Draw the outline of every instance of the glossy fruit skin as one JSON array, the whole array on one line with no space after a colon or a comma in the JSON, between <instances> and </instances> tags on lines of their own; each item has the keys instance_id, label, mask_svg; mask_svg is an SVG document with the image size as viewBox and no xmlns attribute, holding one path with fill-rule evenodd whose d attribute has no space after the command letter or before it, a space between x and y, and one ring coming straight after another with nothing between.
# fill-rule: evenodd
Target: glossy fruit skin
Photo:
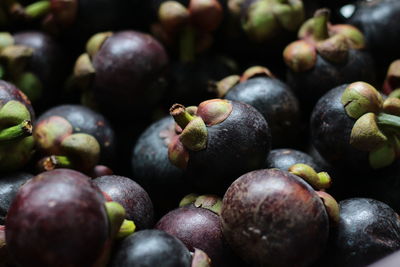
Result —
<instances>
[{"instance_id":1,"label":"glossy fruit skin","mask_svg":"<svg viewBox=\"0 0 400 267\"><path fill-rule=\"evenodd\" d=\"M342 85L332 89L319 99L312 112L310 122L311 136L312 144L326 161L336 168L344 168L348 167L350 170L354 170L366 172L371 170L368 160L368 153L358 150L350 145L350 137L351 131L356 120L348 116L341 102L341 97L347 85Z\"/></svg>"},{"instance_id":2,"label":"glossy fruit skin","mask_svg":"<svg viewBox=\"0 0 400 267\"><path fill-rule=\"evenodd\" d=\"M354 267L365 266L399 249L400 247L400 220L397 214L387 205L377 200L366 198L352 198L340 201L340 221L338 226L332 237L332 246L328 249L332 254L333 266Z\"/></svg>"},{"instance_id":3,"label":"glossy fruit skin","mask_svg":"<svg viewBox=\"0 0 400 267\"><path fill-rule=\"evenodd\" d=\"M36 124L39 124L43 121L53 116L58 116L64 118L72 125L74 133L85 133L94 136L99 143L101 150L101 162L107 164L112 163L115 156L115 148L116 144L115 135L110 123L103 115L82 105L70 104L65 104L63 105L55 106L45 112L38 117Z\"/></svg>"},{"instance_id":4,"label":"glossy fruit skin","mask_svg":"<svg viewBox=\"0 0 400 267\"><path fill-rule=\"evenodd\" d=\"M34 176L28 173L22 172L17 172L15 173L9 173L1 175L0 180L0 225L4 225L6 216L8 212L10 206L20 187L26 182Z\"/></svg>"},{"instance_id":5,"label":"glossy fruit skin","mask_svg":"<svg viewBox=\"0 0 400 267\"><path fill-rule=\"evenodd\" d=\"M398 49L398 43L400 42L400 38L398 34L400 28L398 24L395 22L400 14L400 2L395 0L381 0L369 1L363 0L355 3L355 12L345 21L359 28L365 36L369 48L379 62L387 63L400 56Z\"/></svg>"},{"instance_id":6,"label":"glossy fruit skin","mask_svg":"<svg viewBox=\"0 0 400 267\"><path fill-rule=\"evenodd\" d=\"M223 233L226 239L234 251L248 263L257 266L308 266L318 258L322 252L327 241L329 232L328 217L322 202L316 193L311 187L298 177L285 171L274 169L264 169L248 173L238 178L228 189L223 199L221 218Z\"/></svg>"},{"instance_id":7,"label":"glossy fruit skin","mask_svg":"<svg viewBox=\"0 0 400 267\"><path fill-rule=\"evenodd\" d=\"M58 169L37 175L22 187L17 194L9 210L6 220L6 239L9 250L15 260L22 266L89 266L97 260L109 235L109 224L104 204L105 200L99 189L91 183L90 178L76 171L67 169Z\"/></svg>"},{"instance_id":8,"label":"glossy fruit skin","mask_svg":"<svg viewBox=\"0 0 400 267\"><path fill-rule=\"evenodd\" d=\"M287 73L287 84L293 89L301 104L301 108L306 113L310 112L310 111L320 97L333 88L340 85L356 81L364 81L368 83L374 84L375 80L375 73L373 60L371 56L368 52L359 50L349 49L348 57L346 63L332 63L317 55L316 65L310 70L303 72L295 72L289 69Z\"/></svg>"},{"instance_id":9,"label":"glossy fruit skin","mask_svg":"<svg viewBox=\"0 0 400 267\"><path fill-rule=\"evenodd\" d=\"M162 230L178 238L186 245L189 250L193 252L195 247L203 251L208 255L215 266L228 266L233 263L230 261L233 255L229 255L229 251L228 246L223 238L219 215L205 208L197 207L191 204L171 211L162 217L157 223L155 227L157 229Z\"/></svg>"},{"instance_id":10,"label":"glossy fruit skin","mask_svg":"<svg viewBox=\"0 0 400 267\"><path fill-rule=\"evenodd\" d=\"M189 151L189 159L185 175L194 183L196 187L205 192L220 193L222 194L236 178L245 173L262 167L270 150L271 142L270 128L262 115L253 107L245 103L231 101L233 107L231 113L225 120L218 124L207 127L208 132L207 141L207 148L199 151Z\"/></svg>"},{"instance_id":11,"label":"glossy fruit skin","mask_svg":"<svg viewBox=\"0 0 400 267\"><path fill-rule=\"evenodd\" d=\"M127 30L115 33L104 42L100 49L94 56L92 60L96 73L92 88L95 101L98 106L107 116L115 118L118 121L123 121L126 116L137 118L142 118L148 112L152 110L162 97L166 83L164 75L168 64L168 57L162 45L150 35L140 32Z\"/></svg>"},{"instance_id":12,"label":"glossy fruit skin","mask_svg":"<svg viewBox=\"0 0 400 267\"><path fill-rule=\"evenodd\" d=\"M137 182L148 192L154 204L157 215L161 215L175 208L184 195L190 193L190 182L184 179L182 170L173 165L169 160L168 155L168 146L172 137L176 135L175 130L175 124L174 120L171 116L167 116L153 123L144 130L137 140L132 150L132 158L131 162L133 174L132 177ZM168 192L168 198L163 197L166 192Z\"/></svg>"},{"instance_id":13,"label":"glossy fruit skin","mask_svg":"<svg viewBox=\"0 0 400 267\"><path fill-rule=\"evenodd\" d=\"M275 149L271 150L268 156L266 161L265 168L277 168L286 171L293 165L299 163L306 164L313 168L317 171L322 171L318 163L308 154L298 150L287 148L283 148L279 149Z\"/></svg>"},{"instance_id":14,"label":"glossy fruit skin","mask_svg":"<svg viewBox=\"0 0 400 267\"><path fill-rule=\"evenodd\" d=\"M181 241L175 237L172 236L163 231L154 229L152 230L145 230L137 232L129 236L122 240L111 260L110 267L133 266L151 267L155 266L176 267L187 267L191 266L191 256L189 251Z\"/></svg>"},{"instance_id":15,"label":"glossy fruit skin","mask_svg":"<svg viewBox=\"0 0 400 267\"><path fill-rule=\"evenodd\" d=\"M271 130L272 144L273 148L296 145L296 141L299 136L301 131L300 114L299 102L288 86L281 81L275 78L263 77L256 77L240 83L229 90L224 98L230 100L243 102L253 106L264 116Z\"/></svg>"},{"instance_id":16,"label":"glossy fruit skin","mask_svg":"<svg viewBox=\"0 0 400 267\"><path fill-rule=\"evenodd\" d=\"M142 229L152 228L154 222L153 215L154 217L153 205L147 193L141 186L131 179L126 177L114 175L105 176L99 177L93 180L93 183L99 187L101 191L106 193L112 200L121 204L125 208L126 214L126 218L129 220L133 220L138 230L144 230Z\"/></svg>"},{"instance_id":17,"label":"glossy fruit skin","mask_svg":"<svg viewBox=\"0 0 400 267\"><path fill-rule=\"evenodd\" d=\"M65 58L65 54L59 43L49 35L43 32L37 31L26 31L24 32L20 32L13 34L14 41L16 45L22 45L33 48L34 50L33 54L29 62L27 70L32 72L37 75L43 86L44 90L39 100L34 106L39 113L49 106L59 102L62 94L61 90L64 82L66 80L67 72L70 62Z\"/></svg>"}]
</instances>

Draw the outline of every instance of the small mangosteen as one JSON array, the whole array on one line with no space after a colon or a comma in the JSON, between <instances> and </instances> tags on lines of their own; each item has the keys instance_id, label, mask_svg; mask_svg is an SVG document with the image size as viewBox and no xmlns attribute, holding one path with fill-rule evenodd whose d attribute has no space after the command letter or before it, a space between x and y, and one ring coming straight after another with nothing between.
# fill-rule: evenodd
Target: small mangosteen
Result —
<instances>
[{"instance_id":1,"label":"small mangosteen","mask_svg":"<svg viewBox=\"0 0 400 267\"><path fill-rule=\"evenodd\" d=\"M171 211L162 217L157 223L155 228L166 232L176 237L184 243L190 251L194 252L195 248L200 249L206 253L211 259L212 266L232 266L234 257L223 237L222 232L219 215L220 214L222 201L219 197L211 195L203 195L193 199L192 203L189 203ZM181 203L185 201L184 197ZM193 197L191 194L189 197Z\"/></svg>"},{"instance_id":2,"label":"small mangosteen","mask_svg":"<svg viewBox=\"0 0 400 267\"><path fill-rule=\"evenodd\" d=\"M184 179L184 175L182 170L171 163L168 156L168 147L177 133L177 128L173 119L170 115L155 122L145 129L136 142L132 150L132 169L134 180L138 182L149 194L153 202L156 213L160 216L176 207L177 203L187 194L190 192L190 181ZM165 198L165 192L168 192L169 197Z\"/></svg>"},{"instance_id":3,"label":"small mangosteen","mask_svg":"<svg viewBox=\"0 0 400 267\"><path fill-rule=\"evenodd\" d=\"M124 208L126 212L126 219L133 220L138 230L153 228L153 216L154 214L152 202L147 193L141 186L131 179L121 176L111 175L109 176L105 176L99 177L93 180L93 183L99 187L101 191L107 194L112 200L121 204Z\"/></svg>"},{"instance_id":4,"label":"small mangosteen","mask_svg":"<svg viewBox=\"0 0 400 267\"><path fill-rule=\"evenodd\" d=\"M7 248L15 261L23 266L92 266L95 262L103 260L110 248L110 239L117 232L125 216L125 212L121 206L114 202L105 203L103 195L96 185L91 183L90 178L79 172L67 169L59 169L39 174L30 180L21 187L14 199L7 215L5 224Z\"/></svg>"},{"instance_id":5,"label":"small mangosteen","mask_svg":"<svg viewBox=\"0 0 400 267\"><path fill-rule=\"evenodd\" d=\"M270 149L270 130L263 116L253 107L247 104L230 100L212 99L200 103L195 113L189 113L183 105L174 104L169 111L182 131L173 138L168 148L168 155L172 164L184 170L188 180L192 181L199 189L214 193L224 192L230 183L238 176L245 173L262 167Z\"/></svg>"},{"instance_id":6,"label":"small mangosteen","mask_svg":"<svg viewBox=\"0 0 400 267\"><path fill-rule=\"evenodd\" d=\"M34 119L34 113L30 102L24 93L12 84L2 80L0 80L0 171L2 172L15 171L27 164L33 154L34 148L34 140L32 136L32 123Z\"/></svg>"},{"instance_id":7,"label":"small mangosteen","mask_svg":"<svg viewBox=\"0 0 400 267\"><path fill-rule=\"evenodd\" d=\"M246 70L240 78L237 76L229 76L218 83L217 88L219 96L226 99L246 103L253 106L263 115L271 130L272 144L273 148L291 146L289 147L298 146L302 133L302 125L300 121L300 110L298 101L296 97L288 86L277 78L266 68L259 66L255 66ZM234 81L235 77L240 80Z\"/></svg>"},{"instance_id":8,"label":"small mangosteen","mask_svg":"<svg viewBox=\"0 0 400 267\"><path fill-rule=\"evenodd\" d=\"M340 201L340 218L339 223L331 237L331 243L328 249L332 266L349 267L357 267L366 266L381 258L395 251L400 249L400 218L389 206L377 200L366 198L353 198Z\"/></svg>"},{"instance_id":9,"label":"small mangosteen","mask_svg":"<svg viewBox=\"0 0 400 267\"><path fill-rule=\"evenodd\" d=\"M133 234L123 239L115 251L110 262L110 267L132 266L155 267L153 266L174 267L190 267L192 260L190 252L180 240L164 231L152 229L154 230L143 230Z\"/></svg>"},{"instance_id":10,"label":"small mangosteen","mask_svg":"<svg viewBox=\"0 0 400 267\"><path fill-rule=\"evenodd\" d=\"M310 111L318 99L326 92L332 88L339 85L360 80L371 83L375 81L375 75L372 57L364 50L365 46L365 42L363 34L354 26L342 24L333 25L329 24L329 10L325 9L316 10L314 17L306 21L300 29L298 34L299 40L292 43L287 46L283 53L284 60L288 67L287 79L289 84L295 92L304 106L304 111Z\"/></svg>"},{"instance_id":11,"label":"small mangosteen","mask_svg":"<svg viewBox=\"0 0 400 267\"><path fill-rule=\"evenodd\" d=\"M384 100L379 92L372 86L364 82L354 82L356 83L342 85L332 89L323 96L320 99L314 108L311 118L311 140L314 146L318 151L333 167L345 169L352 172L356 171L365 173L373 169L378 169L388 166L394 162L397 157L399 148L398 141L398 137L400 122L396 108L396 104L392 105L391 97Z\"/></svg>"},{"instance_id":12,"label":"small mangosteen","mask_svg":"<svg viewBox=\"0 0 400 267\"><path fill-rule=\"evenodd\" d=\"M299 163L306 164L315 169L319 171L323 169L314 159L314 158L309 155L308 154L298 150L287 148L283 148L281 149L277 149L271 150L268 156L266 161L265 168L277 168L286 171L293 165Z\"/></svg>"},{"instance_id":13,"label":"small mangosteen","mask_svg":"<svg viewBox=\"0 0 400 267\"><path fill-rule=\"evenodd\" d=\"M78 105L61 105L52 108L41 115L38 119L33 132L37 148L41 156L45 158L39 162L39 169L50 170L58 167L71 168L90 173L98 162L112 164L115 146L114 133L108 121L100 114L84 106Z\"/></svg>"},{"instance_id":14,"label":"small mangosteen","mask_svg":"<svg viewBox=\"0 0 400 267\"><path fill-rule=\"evenodd\" d=\"M1 175L0 180L0 225L4 225L6 215L7 215L10 206L16 194L20 187L26 182L34 176L28 173L20 172L10 173Z\"/></svg>"},{"instance_id":15,"label":"small mangosteen","mask_svg":"<svg viewBox=\"0 0 400 267\"><path fill-rule=\"evenodd\" d=\"M34 104L36 111L40 111L61 100L62 92L60 91L66 78L67 62L61 47L52 37L42 32L36 31L25 31L12 34L5 32L0 34L0 39L6 41L5 45L0 45L0 58L3 63L4 73L3 78L14 83L19 89L23 91Z\"/></svg>"},{"instance_id":16,"label":"small mangosteen","mask_svg":"<svg viewBox=\"0 0 400 267\"><path fill-rule=\"evenodd\" d=\"M160 100L163 95L166 82L164 77L168 61L168 57L162 45L155 39L151 35L130 30L113 33L108 32L99 33L91 37L86 46L86 53L82 54L77 60L74 70L74 78L76 83L85 90L86 98L95 106L107 116L112 117L114 121L126 123L126 118L139 118L144 119L149 112L153 109Z\"/></svg>"},{"instance_id":17,"label":"small mangosteen","mask_svg":"<svg viewBox=\"0 0 400 267\"><path fill-rule=\"evenodd\" d=\"M329 227L328 214L323 202L318 194L305 182L297 176L285 171L277 169L264 169L250 172L243 175L233 182L224 195L221 216L221 220L223 233L228 243L235 252L249 264L259 266L308 266L316 260L322 253L328 240Z\"/></svg>"}]
</instances>

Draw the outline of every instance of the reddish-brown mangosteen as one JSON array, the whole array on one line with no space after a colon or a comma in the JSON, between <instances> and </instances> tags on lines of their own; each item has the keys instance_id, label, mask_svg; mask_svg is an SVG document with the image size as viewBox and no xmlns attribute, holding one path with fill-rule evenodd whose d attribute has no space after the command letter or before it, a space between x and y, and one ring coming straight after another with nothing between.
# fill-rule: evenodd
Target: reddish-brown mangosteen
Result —
<instances>
[{"instance_id":1,"label":"reddish-brown mangosteen","mask_svg":"<svg viewBox=\"0 0 400 267\"><path fill-rule=\"evenodd\" d=\"M118 204L116 205L122 208L122 212L116 213L108 208L102 193L90 180L90 178L79 172L67 169L59 169L39 174L24 184L18 192L9 210L6 220L6 240L8 249L14 260L19 264L23 266L91 266L106 254L105 250L110 249L110 239L115 230L119 229L125 215L122 207Z\"/></svg>"},{"instance_id":2,"label":"reddish-brown mangosteen","mask_svg":"<svg viewBox=\"0 0 400 267\"><path fill-rule=\"evenodd\" d=\"M270 131L267 123L262 115L253 107L244 103L228 100L215 99L202 102L198 107L193 109L191 114L185 107L179 104L174 104L169 111L181 129L181 133L175 137L169 145L168 155L171 162L175 165L184 170L187 176L198 188L210 192L224 192L230 183L237 177L245 173L262 167L270 149Z\"/></svg>"},{"instance_id":3,"label":"reddish-brown mangosteen","mask_svg":"<svg viewBox=\"0 0 400 267\"><path fill-rule=\"evenodd\" d=\"M249 264L260 266L308 266L316 260L321 255L328 240L329 225L327 212L318 194L306 183L297 176L285 171L274 169L262 169L245 174L232 183L225 194L222 207L221 218L223 233L231 248Z\"/></svg>"}]
</instances>

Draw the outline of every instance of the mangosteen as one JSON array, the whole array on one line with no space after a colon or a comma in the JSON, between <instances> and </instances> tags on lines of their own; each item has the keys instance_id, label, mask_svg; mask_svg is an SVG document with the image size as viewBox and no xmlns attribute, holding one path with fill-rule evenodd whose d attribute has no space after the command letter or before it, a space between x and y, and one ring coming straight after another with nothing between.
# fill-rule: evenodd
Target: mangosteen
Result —
<instances>
[{"instance_id":1,"label":"mangosteen","mask_svg":"<svg viewBox=\"0 0 400 267\"><path fill-rule=\"evenodd\" d=\"M152 201L146 191L141 186L131 179L126 177L114 175L109 176L105 176L99 177L93 180L93 183L99 187L101 191L107 194L112 200L121 204L124 208L126 212L126 219L133 220L138 230L153 228L153 216L154 214Z\"/></svg>"},{"instance_id":2,"label":"mangosteen","mask_svg":"<svg viewBox=\"0 0 400 267\"><path fill-rule=\"evenodd\" d=\"M329 10L325 9L316 10L314 17L306 21L300 29L298 34L299 40L292 43L287 46L283 53L284 60L288 67L287 78L288 83L295 92L301 102L303 110L309 112L320 97L329 90L336 86L346 83L353 82L358 80L373 83L375 79L374 67L372 58L365 49L365 40L363 34L354 26L342 24L333 25L329 24Z\"/></svg>"},{"instance_id":3,"label":"mangosteen","mask_svg":"<svg viewBox=\"0 0 400 267\"><path fill-rule=\"evenodd\" d=\"M219 94L219 97L234 101L243 102L253 106L263 115L271 130L272 142L272 147L275 148L299 145L302 134L302 124L300 121L300 110L298 101L296 97L288 86L277 78L266 68L260 66L256 66L250 68L244 72L239 81L235 84L226 92L223 92L230 86L223 84L225 79L218 83L224 88ZM230 76L226 79L234 79L234 76Z\"/></svg>"},{"instance_id":4,"label":"mangosteen","mask_svg":"<svg viewBox=\"0 0 400 267\"><path fill-rule=\"evenodd\" d=\"M99 33L91 37L86 46L86 53L82 54L77 60L74 70L74 77L75 81L84 91L86 102L96 107L103 113L115 121L126 125L126 117L144 120L151 112L160 100L163 95L166 85L165 74L168 61L167 55L162 45L155 39L151 35L131 30L127 30L114 33L110 32Z\"/></svg>"},{"instance_id":5,"label":"mangosteen","mask_svg":"<svg viewBox=\"0 0 400 267\"><path fill-rule=\"evenodd\" d=\"M12 202L20 187L26 182L34 176L28 173L20 172L10 173L1 175L0 180L0 225L4 225L6 215Z\"/></svg>"},{"instance_id":6,"label":"mangosteen","mask_svg":"<svg viewBox=\"0 0 400 267\"><path fill-rule=\"evenodd\" d=\"M314 159L314 158L307 154L301 151L289 148L284 148L280 149L275 149L271 150L267 158L266 162L264 166L266 168L277 168L286 171L293 165L299 163L306 164L315 169L319 171L323 169Z\"/></svg>"},{"instance_id":7,"label":"mangosteen","mask_svg":"<svg viewBox=\"0 0 400 267\"><path fill-rule=\"evenodd\" d=\"M34 140L32 136L32 123L34 120L34 112L30 102L24 93L12 84L2 80L0 80L0 172L6 172L18 170L28 163L34 151Z\"/></svg>"},{"instance_id":8,"label":"mangosteen","mask_svg":"<svg viewBox=\"0 0 400 267\"><path fill-rule=\"evenodd\" d=\"M203 195L196 198L193 202L173 210L164 215L157 223L155 228L166 232L176 237L183 242L192 253L195 248L201 249L210 257L212 266L232 266L235 258L228 246L223 237L219 216L222 202L219 197L211 195Z\"/></svg>"},{"instance_id":9,"label":"mangosteen","mask_svg":"<svg viewBox=\"0 0 400 267\"><path fill-rule=\"evenodd\" d=\"M14 199L7 215L5 224L7 248L15 261L22 266L91 266L99 260L103 260L104 255L110 248L110 241L111 235L121 224L125 215L123 208L119 204L111 205L105 204L105 200L99 188L90 182L90 178L79 172L67 169L58 169L39 174L30 180L21 187Z\"/></svg>"},{"instance_id":10,"label":"mangosteen","mask_svg":"<svg viewBox=\"0 0 400 267\"><path fill-rule=\"evenodd\" d=\"M78 105L59 105L48 110L39 117L35 126L33 134L36 142L36 145L41 157L45 157L39 164L39 169L50 170L58 167L71 168L90 173L98 162L112 164L115 154L115 145L114 132L106 118L100 114L84 106Z\"/></svg>"},{"instance_id":11,"label":"mangosteen","mask_svg":"<svg viewBox=\"0 0 400 267\"><path fill-rule=\"evenodd\" d=\"M192 259L189 251L181 241L175 237L163 231L154 229L152 230L142 230L127 237L121 241L110 261L110 267L133 266L154 267L152 266L175 267L190 267Z\"/></svg>"},{"instance_id":12,"label":"mangosteen","mask_svg":"<svg viewBox=\"0 0 400 267\"><path fill-rule=\"evenodd\" d=\"M359 0L341 9L341 15L343 16L345 23L352 24L361 30L365 37L367 45L379 65L386 67L389 62L394 59L400 57L400 54L398 50L398 45L400 42L400 36L397 34L400 29L399 25L395 23L400 13L400 2L396 0L376 0L372 1L366 0Z\"/></svg>"},{"instance_id":13,"label":"mangosteen","mask_svg":"<svg viewBox=\"0 0 400 267\"><path fill-rule=\"evenodd\" d=\"M370 265L368 266L373 267L397 267L398 265L400 255L400 251L397 251L390 254L390 255L383 258L377 261Z\"/></svg>"},{"instance_id":14,"label":"mangosteen","mask_svg":"<svg viewBox=\"0 0 400 267\"><path fill-rule=\"evenodd\" d=\"M344 169L351 172L356 172L366 173L371 170L385 167L391 165L397 157L398 153L398 137L400 121L396 109L396 105L393 106L390 96L384 102L381 95L374 87L367 83L363 82L354 82L356 83L342 85L332 89L319 99L312 113L311 120L311 141L314 146L322 156L325 159L334 167Z\"/></svg>"},{"instance_id":15,"label":"mangosteen","mask_svg":"<svg viewBox=\"0 0 400 267\"><path fill-rule=\"evenodd\" d=\"M328 214L320 197L309 185L297 176L285 171L277 169L265 169L248 172L233 182L224 195L221 216L223 234L231 248L250 265L261 266L310 266L322 253L328 240L329 226Z\"/></svg>"},{"instance_id":16,"label":"mangosteen","mask_svg":"<svg viewBox=\"0 0 400 267\"><path fill-rule=\"evenodd\" d=\"M332 235L328 252L332 266L350 267L366 266L381 258L395 251L400 249L400 218L389 206L377 200L366 198L352 198L340 201L340 218L339 223Z\"/></svg>"},{"instance_id":17,"label":"mangosteen","mask_svg":"<svg viewBox=\"0 0 400 267\"><path fill-rule=\"evenodd\" d=\"M23 91L34 104L36 111L42 111L50 105L53 105L61 100L62 92L60 91L66 78L66 71L68 64L61 47L52 37L42 32L36 31L25 31L12 34L5 32L0 34L2 39L7 43L0 45L0 59L2 59L4 71L4 79L11 81L19 88Z\"/></svg>"},{"instance_id":18,"label":"mangosteen","mask_svg":"<svg viewBox=\"0 0 400 267\"><path fill-rule=\"evenodd\" d=\"M178 135L173 138L168 148L168 155L172 164L184 170L188 180L194 183L198 189L213 193L224 192L229 185L235 178L245 173L262 167L270 149L270 130L263 116L253 107L244 103L220 99L212 99L200 103L195 113L189 113L183 105L175 104L171 107L170 111L181 131Z\"/></svg>"},{"instance_id":19,"label":"mangosteen","mask_svg":"<svg viewBox=\"0 0 400 267\"><path fill-rule=\"evenodd\" d=\"M161 216L167 212L175 208L177 204L184 196L190 192L191 185L190 181L184 179L184 174L182 170L171 163L168 156L168 147L172 140L177 135L175 122L171 116L167 116L153 123L146 129L142 133L137 140L132 150L132 176L136 182L140 184L149 194L153 202L158 216ZM168 198L165 198L165 192L168 192Z\"/></svg>"}]
</instances>

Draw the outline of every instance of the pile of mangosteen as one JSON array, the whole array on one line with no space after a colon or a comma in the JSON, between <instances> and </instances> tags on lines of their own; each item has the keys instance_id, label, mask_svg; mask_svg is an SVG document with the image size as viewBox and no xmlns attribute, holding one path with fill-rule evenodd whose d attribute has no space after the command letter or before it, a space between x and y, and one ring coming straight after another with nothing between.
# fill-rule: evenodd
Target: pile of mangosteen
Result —
<instances>
[{"instance_id":1,"label":"pile of mangosteen","mask_svg":"<svg viewBox=\"0 0 400 267\"><path fill-rule=\"evenodd\" d=\"M400 104L400 0L0 0L0 267L261 267L400 267Z\"/></svg>"}]
</instances>

